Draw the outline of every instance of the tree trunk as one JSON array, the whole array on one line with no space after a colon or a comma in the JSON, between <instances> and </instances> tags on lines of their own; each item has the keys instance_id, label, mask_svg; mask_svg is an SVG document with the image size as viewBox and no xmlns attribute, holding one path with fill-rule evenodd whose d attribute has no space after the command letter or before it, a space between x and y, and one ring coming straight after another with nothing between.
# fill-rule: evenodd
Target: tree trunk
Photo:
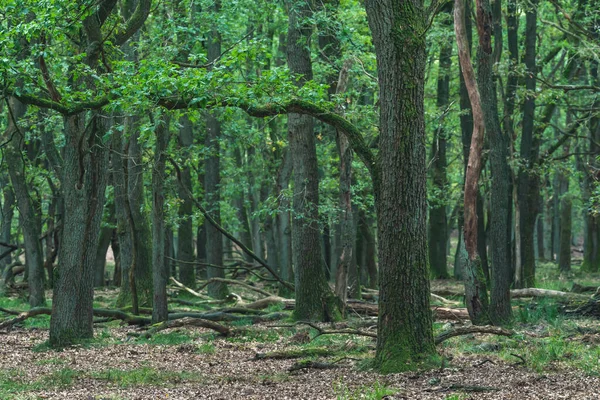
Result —
<instances>
[{"instance_id":1,"label":"tree trunk","mask_svg":"<svg viewBox=\"0 0 600 400\"><path fill-rule=\"evenodd\" d=\"M2 187L3 196L2 213L0 216L0 240L5 243L10 243L12 238L11 234L11 230L14 213L14 208L16 201L12 188L5 183L7 183L3 178ZM0 294L4 291L12 276L12 268L7 267L11 264L12 258L10 254L0 261L0 272L2 275L0 282ZM10 248L0 245L0 252L4 253Z\"/></svg>"},{"instance_id":2,"label":"tree trunk","mask_svg":"<svg viewBox=\"0 0 600 400\"><path fill-rule=\"evenodd\" d=\"M50 324L50 342L52 346L59 347L73 343L80 339L93 337L93 284L98 240L104 205L108 162L108 153L100 141L104 134L104 116L94 113L90 116L91 120L86 123L85 112L71 116L65 117L65 131L66 141L64 149L64 170L61 182L66 212L63 219L63 232L59 254L59 262L52 306L52 314Z\"/></svg>"},{"instance_id":3,"label":"tree trunk","mask_svg":"<svg viewBox=\"0 0 600 400\"><path fill-rule=\"evenodd\" d=\"M559 269L561 274L570 272L571 268L571 250L572 228L572 205L571 196L568 192L569 188L569 177L562 172L561 171L559 176L560 194L560 249L558 259Z\"/></svg>"},{"instance_id":4,"label":"tree trunk","mask_svg":"<svg viewBox=\"0 0 600 400\"><path fill-rule=\"evenodd\" d=\"M380 97L380 114L379 161L375 167L373 181L378 220L379 268L380 291L377 344L375 362L381 372L396 372L407 368L407 363L413 362L433 354L435 350L432 329L432 317L429 307L429 287L427 259L426 190L426 166L424 112L424 82L426 47L425 42L426 14L421 0L366 0L365 5L377 56Z\"/></svg>"},{"instance_id":5,"label":"tree trunk","mask_svg":"<svg viewBox=\"0 0 600 400\"><path fill-rule=\"evenodd\" d=\"M438 125L434 130L431 152L431 174L434 191L434 198L429 208L428 231L429 260L432 278L448 278L447 259L448 228L447 205L447 187L448 183L447 174L446 138L445 117L448 112L449 98L450 93L449 89L452 47L452 42L446 42L441 48L439 56L439 69L437 83L437 111L440 115ZM448 2L444 12L451 13L452 5ZM450 27L448 18L445 28Z\"/></svg>"},{"instance_id":6,"label":"tree trunk","mask_svg":"<svg viewBox=\"0 0 600 400\"><path fill-rule=\"evenodd\" d=\"M293 166L292 161L292 156L288 147L284 155L277 177L277 197L279 201L278 207L279 211L276 218L278 229L278 258L280 267L281 277L285 282L291 282L295 280L292 259L291 221L290 214L290 202L288 197L282 192L288 188ZM282 296L290 295L289 291L285 287L280 285L278 293Z\"/></svg>"},{"instance_id":7,"label":"tree trunk","mask_svg":"<svg viewBox=\"0 0 600 400\"><path fill-rule=\"evenodd\" d=\"M493 71L494 61L491 36L493 23L492 12L489 0L482 0L477 3L477 24L479 35L478 60L478 82L486 131L488 132L491 151L490 156L491 173L492 177L490 210L492 210L490 224L491 260L491 283L489 316L493 323L503 324L509 321L512 317L509 291L512 280L511 243L511 218L512 214L511 205L511 171L508 163L510 140L509 136L502 131L498 117L496 87L493 81Z\"/></svg>"},{"instance_id":8,"label":"tree trunk","mask_svg":"<svg viewBox=\"0 0 600 400\"><path fill-rule=\"evenodd\" d=\"M11 115L4 137L11 138L4 153L17 203L24 240L25 248L26 264L29 292L29 304L31 308L45 305L43 251L40 239L41 233L41 211L36 205L32 197L26 181L25 168L23 161L23 148L22 144L25 139L20 128L15 124L25 115L26 105L11 97L8 103Z\"/></svg>"},{"instance_id":9,"label":"tree trunk","mask_svg":"<svg viewBox=\"0 0 600 400\"><path fill-rule=\"evenodd\" d=\"M101 227L99 237L96 258L96 264L94 278L94 287L100 287L105 286L105 275L106 257L108 249L110 245L113 234L112 220L114 216L114 206L112 206L111 214L108 221L106 221L106 225Z\"/></svg>"},{"instance_id":10,"label":"tree trunk","mask_svg":"<svg viewBox=\"0 0 600 400\"><path fill-rule=\"evenodd\" d=\"M165 213L164 208L165 204L165 184L166 150L169 140L170 131L169 126L169 118L164 115L160 115L156 121L155 133L156 139L152 172L152 260L153 294L152 324L168 320L167 296L166 287L168 282L169 272L168 265L165 258Z\"/></svg>"},{"instance_id":11,"label":"tree trunk","mask_svg":"<svg viewBox=\"0 0 600 400\"><path fill-rule=\"evenodd\" d=\"M294 185L293 206L294 221L292 227L293 262L295 269L295 290L296 306L293 317L300 320L330 321L340 319L340 310L338 301L329 288L324 271L318 215L319 195L318 191L319 179L315 139L313 129L313 120L311 116L289 113L288 120L289 153L292 159ZM312 79L312 67L310 55L310 38L312 27L309 20L312 14L310 2L289 1L289 22L287 44L287 58L290 71L297 76L297 86L303 86L305 82Z\"/></svg>"},{"instance_id":12,"label":"tree trunk","mask_svg":"<svg viewBox=\"0 0 600 400\"><path fill-rule=\"evenodd\" d=\"M470 317L474 324L484 324L488 322L488 316L487 312L488 304L486 281L481 265L481 259L478 253L478 232L479 226L478 222L477 203L479 190L478 183L482 168L482 153L484 134L484 116L479 92L477 86L468 48L468 43L465 24L465 9L463 0L455 0L454 11L455 30L458 47L459 59L473 114L473 128L465 177L464 202L464 230L463 242L458 245L463 245L467 253L466 262L464 267L465 285L465 300ZM459 248L458 252L462 252L462 248Z\"/></svg>"},{"instance_id":13,"label":"tree trunk","mask_svg":"<svg viewBox=\"0 0 600 400\"><path fill-rule=\"evenodd\" d=\"M535 283L535 249L534 236L536 219L539 212L539 179L538 172L533 169L537 163L539 151L539 139L535 137L534 132L536 77L536 59L537 19L537 0L533 0L526 13L525 50L525 64L527 71L525 78L525 86L528 94L525 98L523 109L523 117L520 155L525 165L519 172L518 181L518 201L520 210L520 246L523 275L523 287L533 287Z\"/></svg>"},{"instance_id":14,"label":"tree trunk","mask_svg":"<svg viewBox=\"0 0 600 400\"><path fill-rule=\"evenodd\" d=\"M221 126L220 122L215 115L208 113L206 116L206 133L205 142L206 148L210 149L210 153L205 160L205 192L207 207L213 219L219 224L221 223L220 206L220 146ZM220 266L223 266L223 242L221 233L210 223L206 227L206 245L207 263ZM210 36L208 46L208 61L211 62L217 59L221 54L221 42L220 33L213 26ZM228 290L226 284L219 282L211 282L208 286L208 294L212 297L219 299L225 298L228 294ZM223 269L208 266L207 269L207 278L223 278L225 275ZM214 5L214 10L215 14L219 12L221 2L217 0Z\"/></svg>"},{"instance_id":15,"label":"tree trunk","mask_svg":"<svg viewBox=\"0 0 600 400\"><path fill-rule=\"evenodd\" d=\"M186 162L182 168L180 185L185 186L179 190L179 197L181 200L178 212L180 220L177 235L177 257L179 269L179 281L194 290L196 282L194 259L193 234L192 218L193 212L193 203L186 193L193 193L190 167ZM193 125L186 114L180 118L179 141L179 145L182 150L182 155L186 161L189 156L189 148L193 143Z\"/></svg>"}]
</instances>

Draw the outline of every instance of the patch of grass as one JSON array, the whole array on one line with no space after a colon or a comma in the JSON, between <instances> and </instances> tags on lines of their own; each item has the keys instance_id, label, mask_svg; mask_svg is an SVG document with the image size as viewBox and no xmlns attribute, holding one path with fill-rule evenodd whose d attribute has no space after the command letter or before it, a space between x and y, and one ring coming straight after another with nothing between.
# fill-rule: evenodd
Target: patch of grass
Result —
<instances>
[{"instance_id":1,"label":"patch of grass","mask_svg":"<svg viewBox=\"0 0 600 400\"><path fill-rule=\"evenodd\" d=\"M342 382L338 383L334 389L336 395L336 399L341 400L356 400L360 399L373 400L379 400L387 396L393 395L399 392L399 389L395 389L387 386L377 381L370 385L364 385L357 388L350 388Z\"/></svg>"},{"instance_id":2,"label":"patch of grass","mask_svg":"<svg viewBox=\"0 0 600 400\"><path fill-rule=\"evenodd\" d=\"M143 367L136 369L128 370L114 369L110 369L99 372L93 372L90 374L92 378L109 382L122 387L129 387L139 385L153 385L157 386L174 385L183 382L201 382L205 380L200 374L184 371L177 371L157 370L150 367Z\"/></svg>"},{"instance_id":3,"label":"patch of grass","mask_svg":"<svg viewBox=\"0 0 600 400\"><path fill-rule=\"evenodd\" d=\"M196 348L196 353L203 354L213 354L216 352L216 348L213 343L204 343L200 345Z\"/></svg>"},{"instance_id":4,"label":"patch of grass","mask_svg":"<svg viewBox=\"0 0 600 400\"><path fill-rule=\"evenodd\" d=\"M253 325L253 323L252 319L246 318L241 318L243 319L236 320L231 322L231 325L234 326L238 327L249 326Z\"/></svg>"},{"instance_id":5,"label":"patch of grass","mask_svg":"<svg viewBox=\"0 0 600 400\"><path fill-rule=\"evenodd\" d=\"M50 325L50 316L48 315L39 315L34 318L30 318L26 320L22 323L25 329L26 328L49 329Z\"/></svg>"},{"instance_id":6,"label":"patch of grass","mask_svg":"<svg viewBox=\"0 0 600 400\"><path fill-rule=\"evenodd\" d=\"M45 376L40 380L47 386L59 387L63 387L72 385L76 377L82 373L80 372L67 367L54 371L50 374Z\"/></svg>"},{"instance_id":7,"label":"patch of grass","mask_svg":"<svg viewBox=\"0 0 600 400\"><path fill-rule=\"evenodd\" d=\"M26 299L14 297L4 297L0 296L0 307L13 310L22 311L26 311L29 307L28 303L27 303Z\"/></svg>"},{"instance_id":8,"label":"patch of grass","mask_svg":"<svg viewBox=\"0 0 600 400\"><path fill-rule=\"evenodd\" d=\"M66 361L60 358L56 357L51 357L51 358L40 360L36 362L36 365L63 365L67 363Z\"/></svg>"},{"instance_id":9,"label":"patch of grass","mask_svg":"<svg viewBox=\"0 0 600 400\"><path fill-rule=\"evenodd\" d=\"M525 323L539 323L541 320L554 325L561 322L562 318L559 313L559 305L553 299L539 299L539 301L520 306L514 316L516 322Z\"/></svg>"},{"instance_id":10,"label":"patch of grass","mask_svg":"<svg viewBox=\"0 0 600 400\"><path fill-rule=\"evenodd\" d=\"M10 398L15 394L37 389L41 388L41 384L38 382L32 382L27 380L27 376L23 370L15 369L10 369L6 370L0 370L0 398Z\"/></svg>"}]
</instances>

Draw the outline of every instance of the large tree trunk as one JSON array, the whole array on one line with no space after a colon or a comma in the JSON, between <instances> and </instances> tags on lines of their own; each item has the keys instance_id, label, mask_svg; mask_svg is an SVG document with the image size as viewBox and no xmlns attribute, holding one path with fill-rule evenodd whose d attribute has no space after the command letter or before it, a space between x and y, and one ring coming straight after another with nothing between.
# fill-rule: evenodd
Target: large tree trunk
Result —
<instances>
[{"instance_id":1,"label":"large tree trunk","mask_svg":"<svg viewBox=\"0 0 600 400\"><path fill-rule=\"evenodd\" d=\"M161 114L157 119L155 128L156 142L154 154L154 162L152 170L152 197L153 201L152 208L152 265L153 287L153 298L152 321L154 323L168 320L167 295L166 288L170 272L165 257L165 213L164 208L165 204L165 184L166 150L169 140L169 118Z\"/></svg>"},{"instance_id":2,"label":"large tree trunk","mask_svg":"<svg viewBox=\"0 0 600 400\"><path fill-rule=\"evenodd\" d=\"M22 131L16 124L24 115L26 111L26 106L14 98L10 98L8 104L11 115L4 138L11 138L4 153L8 168L19 211L20 220L23 231L29 292L29 303L32 308L45 305L44 284L43 251L40 239L41 233L41 212L32 198L27 185L23 160L23 143L25 139L22 135Z\"/></svg>"},{"instance_id":3,"label":"large tree trunk","mask_svg":"<svg viewBox=\"0 0 600 400\"><path fill-rule=\"evenodd\" d=\"M104 134L104 116L94 112L86 124L84 112L71 116L65 117L65 131L66 141L64 151L64 170L61 182L66 212L63 221L63 232L59 254L58 272L54 292L50 325L50 344L56 347L67 345L83 338L91 338L93 334L93 293L94 273L98 240L104 205L108 162L107 151L100 141Z\"/></svg>"},{"instance_id":4,"label":"large tree trunk","mask_svg":"<svg viewBox=\"0 0 600 400\"><path fill-rule=\"evenodd\" d=\"M181 180L179 184L184 186L179 191L179 196L181 200L178 212L180 218L179 227L177 233L177 256L180 282L193 289L196 281L194 260L193 231L192 221L193 209L193 203L186 193L192 193L192 181L190 168L186 161L181 171ZM179 141L179 145L182 150L184 159L187 160L189 153L189 148L193 143L193 128L191 122L186 114L180 118Z\"/></svg>"},{"instance_id":5,"label":"large tree trunk","mask_svg":"<svg viewBox=\"0 0 600 400\"><path fill-rule=\"evenodd\" d=\"M447 261L448 228L447 205L447 198L446 194L448 182L446 171L447 166L446 147L446 138L447 132L445 124L450 92L449 88L452 47L452 42L446 42L441 48L439 56L439 69L437 83L437 110L440 115L439 124L434 130L431 152L431 174L435 197L429 209L428 230L429 261L431 270L432 278L448 278ZM445 12L451 13L452 5L448 2ZM449 22L444 27L449 28Z\"/></svg>"},{"instance_id":6,"label":"large tree trunk","mask_svg":"<svg viewBox=\"0 0 600 400\"><path fill-rule=\"evenodd\" d=\"M435 353L432 329L432 317L429 307L429 287L427 259L426 204L426 169L424 107L425 40L426 16L422 0L366 0L365 5L377 56L380 97L380 115L379 162L375 167L373 179L376 206L378 217L379 273L380 291L377 344L375 361L379 371L394 372L405 369L408 363Z\"/></svg>"},{"instance_id":7,"label":"large tree trunk","mask_svg":"<svg viewBox=\"0 0 600 400\"><path fill-rule=\"evenodd\" d=\"M294 185L293 208L294 221L292 227L293 262L295 269L295 289L296 307L294 314L295 319L323 321L335 320L340 317L339 303L328 286L323 265L320 230L318 225L319 183L316 147L313 129L313 120L311 116L289 113L288 120L289 153L292 159ZM312 27L309 20L312 14L310 2L289 1L289 18L287 55L288 65L291 72L298 76L296 83L300 86L312 79L312 67L310 55L310 38Z\"/></svg>"}]
</instances>

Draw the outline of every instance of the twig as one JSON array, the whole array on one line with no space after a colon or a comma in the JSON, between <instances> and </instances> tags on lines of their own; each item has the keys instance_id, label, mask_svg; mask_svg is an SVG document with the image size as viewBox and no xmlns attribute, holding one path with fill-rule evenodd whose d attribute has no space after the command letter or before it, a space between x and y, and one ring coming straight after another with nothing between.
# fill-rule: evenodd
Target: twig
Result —
<instances>
[{"instance_id":1,"label":"twig","mask_svg":"<svg viewBox=\"0 0 600 400\"><path fill-rule=\"evenodd\" d=\"M520 361L514 364L515 365L525 365L526 363L526 362L525 358L519 355L514 353L510 353L510 355L514 357L519 359Z\"/></svg>"}]
</instances>

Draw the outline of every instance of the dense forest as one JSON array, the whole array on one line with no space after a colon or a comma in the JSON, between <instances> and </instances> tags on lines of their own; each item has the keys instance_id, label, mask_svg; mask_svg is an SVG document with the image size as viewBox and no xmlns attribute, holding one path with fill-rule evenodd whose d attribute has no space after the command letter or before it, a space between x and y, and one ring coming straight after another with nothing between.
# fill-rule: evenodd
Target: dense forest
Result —
<instances>
[{"instance_id":1,"label":"dense forest","mask_svg":"<svg viewBox=\"0 0 600 400\"><path fill-rule=\"evenodd\" d=\"M148 0L0 0L0 342L0 398L161 398L475 398L598 398L600 325L600 7L592 0L304 0L294 1ZM529 395L514 389L524 385Z\"/></svg>"}]
</instances>

